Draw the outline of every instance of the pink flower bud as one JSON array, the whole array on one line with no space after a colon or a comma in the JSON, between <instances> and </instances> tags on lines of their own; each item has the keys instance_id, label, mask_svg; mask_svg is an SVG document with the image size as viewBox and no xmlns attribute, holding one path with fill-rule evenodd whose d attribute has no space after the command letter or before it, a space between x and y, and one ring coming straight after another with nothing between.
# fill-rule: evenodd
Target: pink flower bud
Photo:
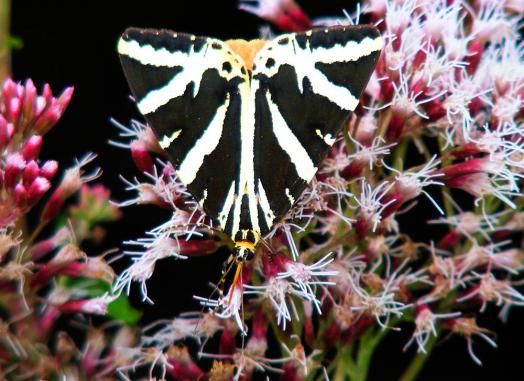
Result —
<instances>
[{"instance_id":1,"label":"pink flower bud","mask_svg":"<svg viewBox=\"0 0 524 381\"><path fill-rule=\"evenodd\" d=\"M26 206L28 198L28 193L25 187L21 184L17 184L14 189L14 197L15 203L17 207L22 208Z\"/></svg>"},{"instance_id":2,"label":"pink flower bud","mask_svg":"<svg viewBox=\"0 0 524 381\"><path fill-rule=\"evenodd\" d=\"M17 125L18 120L19 120L22 109L22 103L21 99L17 98L12 98L6 106L6 112L8 120L15 125Z\"/></svg>"},{"instance_id":3,"label":"pink flower bud","mask_svg":"<svg viewBox=\"0 0 524 381\"><path fill-rule=\"evenodd\" d=\"M91 314L104 315L107 313L107 309L110 302L111 302L116 298L106 295L90 299L74 300L68 301L56 307L63 313L87 313Z\"/></svg>"},{"instance_id":4,"label":"pink flower bud","mask_svg":"<svg viewBox=\"0 0 524 381\"><path fill-rule=\"evenodd\" d=\"M424 105L424 108L429 121L433 122L438 120L445 116L446 116L447 112L443 105L441 101L437 99L434 100Z\"/></svg>"},{"instance_id":5,"label":"pink flower bud","mask_svg":"<svg viewBox=\"0 0 524 381\"><path fill-rule=\"evenodd\" d=\"M358 239L361 240L365 239L367 235L370 228L370 226L369 221L363 218L360 218L356 221L355 226L356 231Z\"/></svg>"},{"instance_id":6,"label":"pink flower bud","mask_svg":"<svg viewBox=\"0 0 524 381\"><path fill-rule=\"evenodd\" d=\"M38 118L34 125L33 130L40 135L43 135L49 131L58 121L62 115L62 111L61 107L57 105L53 105L44 111Z\"/></svg>"},{"instance_id":7,"label":"pink flower bud","mask_svg":"<svg viewBox=\"0 0 524 381\"><path fill-rule=\"evenodd\" d=\"M28 189L28 204L32 206L49 190L51 186L48 180L42 177L37 177L31 184Z\"/></svg>"},{"instance_id":8,"label":"pink flower bud","mask_svg":"<svg viewBox=\"0 0 524 381\"><path fill-rule=\"evenodd\" d=\"M61 190L57 187L45 205L43 212L42 211L41 221L47 222L53 219L58 215L62 208L65 200L62 196Z\"/></svg>"},{"instance_id":9,"label":"pink flower bud","mask_svg":"<svg viewBox=\"0 0 524 381\"><path fill-rule=\"evenodd\" d=\"M267 332L268 326L268 321L265 316L262 310L260 309L255 312L255 313L252 324L252 336L253 338L264 339L265 341Z\"/></svg>"},{"instance_id":10,"label":"pink flower bud","mask_svg":"<svg viewBox=\"0 0 524 381\"><path fill-rule=\"evenodd\" d=\"M427 58L427 54L425 50L424 49L420 49L415 55L412 65L413 69L418 69L423 65ZM412 91L416 94L418 92L416 91Z\"/></svg>"},{"instance_id":11,"label":"pink flower bud","mask_svg":"<svg viewBox=\"0 0 524 381\"><path fill-rule=\"evenodd\" d=\"M283 31L288 32L298 32L303 31L309 29L311 25L311 21L306 16L307 20L300 18L295 20L295 16L287 13L282 13L273 21L276 26Z\"/></svg>"},{"instance_id":12,"label":"pink flower bud","mask_svg":"<svg viewBox=\"0 0 524 381\"><path fill-rule=\"evenodd\" d=\"M147 150L164 156L165 152L160 146L158 140L151 127L147 126L145 128L138 133L138 139L145 143Z\"/></svg>"},{"instance_id":13,"label":"pink flower bud","mask_svg":"<svg viewBox=\"0 0 524 381\"><path fill-rule=\"evenodd\" d=\"M5 167L4 180L4 187L11 187L17 182L25 167L26 163L23 157L20 153L14 153L8 155L6 159Z\"/></svg>"},{"instance_id":14,"label":"pink flower bud","mask_svg":"<svg viewBox=\"0 0 524 381\"><path fill-rule=\"evenodd\" d=\"M392 81L385 80L380 82L381 88L381 96L379 99L379 101L386 103L390 101L392 99L395 92L395 89Z\"/></svg>"},{"instance_id":15,"label":"pink flower bud","mask_svg":"<svg viewBox=\"0 0 524 381\"><path fill-rule=\"evenodd\" d=\"M49 84L45 83L43 87L42 95L41 95L46 104L50 102L52 102L51 101L53 97L52 91Z\"/></svg>"},{"instance_id":16,"label":"pink flower bud","mask_svg":"<svg viewBox=\"0 0 524 381\"><path fill-rule=\"evenodd\" d=\"M310 19L294 0L277 0L275 1L261 0L255 6L248 1L241 2L239 8L257 15L257 16L273 23L279 28L284 31L298 32L312 28L312 23Z\"/></svg>"},{"instance_id":17,"label":"pink flower bud","mask_svg":"<svg viewBox=\"0 0 524 381\"><path fill-rule=\"evenodd\" d=\"M441 249L446 250L450 250L456 245L460 243L461 239L461 235L455 230L448 232L439 242L437 246Z\"/></svg>"},{"instance_id":18,"label":"pink flower bud","mask_svg":"<svg viewBox=\"0 0 524 381\"><path fill-rule=\"evenodd\" d=\"M312 28L312 22L310 18L295 1L288 1L286 10L290 17L300 29L296 29L299 31L304 31Z\"/></svg>"},{"instance_id":19,"label":"pink flower bud","mask_svg":"<svg viewBox=\"0 0 524 381\"><path fill-rule=\"evenodd\" d=\"M134 162L138 169L143 172L152 173L153 171L153 161L147 149L146 145L143 141L139 140L134 140L130 146L131 150L131 154Z\"/></svg>"},{"instance_id":20,"label":"pink flower bud","mask_svg":"<svg viewBox=\"0 0 524 381\"><path fill-rule=\"evenodd\" d=\"M386 133L386 140L389 142L393 142L398 141L402 133L405 121L405 117L397 113L393 113L388 126Z\"/></svg>"},{"instance_id":21,"label":"pink flower bud","mask_svg":"<svg viewBox=\"0 0 524 381\"><path fill-rule=\"evenodd\" d=\"M441 171L444 175L443 179L451 179L453 178L480 172L495 173L499 170L501 165L497 160L493 160L489 157L485 157L481 158L476 158L472 159L462 162L450 165L441 169Z\"/></svg>"},{"instance_id":22,"label":"pink flower bud","mask_svg":"<svg viewBox=\"0 0 524 381\"><path fill-rule=\"evenodd\" d=\"M35 160L38 156L40 152L42 144L42 137L38 135L32 135L26 142L22 150L22 154L25 160L27 161L31 160Z\"/></svg>"},{"instance_id":23,"label":"pink flower bud","mask_svg":"<svg viewBox=\"0 0 524 381\"><path fill-rule=\"evenodd\" d=\"M215 253L220 244L212 240L179 240L180 254L192 257L202 256Z\"/></svg>"},{"instance_id":24,"label":"pink flower bud","mask_svg":"<svg viewBox=\"0 0 524 381\"><path fill-rule=\"evenodd\" d=\"M0 150L4 149L10 142L14 134L14 126L10 123L8 123L4 117L0 113Z\"/></svg>"},{"instance_id":25,"label":"pink flower bud","mask_svg":"<svg viewBox=\"0 0 524 381\"><path fill-rule=\"evenodd\" d=\"M221 334L220 336L219 349L219 353L222 354L231 354L235 353L236 349L236 342L235 335L227 329L224 329Z\"/></svg>"},{"instance_id":26,"label":"pink flower bud","mask_svg":"<svg viewBox=\"0 0 524 381\"><path fill-rule=\"evenodd\" d=\"M46 161L43 165L40 170L40 175L48 179L48 180L52 180L56 174L58 170L58 163L53 160L49 160L51 161Z\"/></svg>"},{"instance_id":27,"label":"pink flower bud","mask_svg":"<svg viewBox=\"0 0 524 381\"><path fill-rule=\"evenodd\" d=\"M468 106L471 116L474 117L480 112L484 105L484 103L481 98L482 97L474 97L470 102Z\"/></svg>"},{"instance_id":28,"label":"pink flower bud","mask_svg":"<svg viewBox=\"0 0 524 381\"><path fill-rule=\"evenodd\" d=\"M194 363L190 356L186 347L179 347L173 346L168 349L167 355L170 365L167 369L167 371L172 378L178 380L201 380L206 379L204 372Z\"/></svg>"},{"instance_id":29,"label":"pink flower bud","mask_svg":"<svg viewBox=\"0 0 524 381\"><path fill-rule=\"evenodd\" d=\"M5 81L1 91L3 96L4 105L7 109L8 105L7 104L12 98L17 96L17 85L11 78L7 78Z\"/></svg>"},{"instance_id":30,"label":"pink flower bud","mask_svg":"<svg viewBox=\"0 0 524 381\"><path fill-rule=\"evenodd\" d=\"M31 79L27 79L24 86L25 87L25 91L23 103L23 107L24 121L32 121L36 114L36 101L38 96L36 87Z\"/></svg>"},{"instance_id":31,"label":"pink flower bud","mask_svg":"<svg viewBox=\"0 0 524 381\"><path fill-rule=\"evenodd\" d=\"M42 265L31 277L31 286L33 289L37 289L46 285L52 277L59 273L62 268L66 265L62 263L53 263L49 262ZM48 243L44 246L50 246L50 243ZM41 249L46 249L46 247L42 246Z\"/></svg>"},{"instance_id":32,"label":"pink flower bud","mask_svg":"<svg viewBox=\"0 0 524 381\"><path fill-rule=\"evenodd\" d=\"M65 89L59 97L57 101L57 103L61 106L62 110L62 114L63 113L69 104L72 98L74 92L74 88L75 87L71 86Z\"/></svg>"},{"instance_id":33,"label":"pink flower bud","mask_svg":"<svg viewBox=\"0 0 524 381\"><path fill-rule=\"evenodd\" d=\"M24 169L23 174L23 182L24 186L29 187L30 184L38 177L40 170L37 163L33 160L31 160L26 166Z\"/></svg>"},{"instance_id":34,"label":"pink flower bud","mask_svg":"<svg viewBox=\"0 0 524 381\"><path fill-rule=\"evenodd\" d=\"M47 202L42 213L42 221L48 221L56 217L62 208L65 200L71 196L80 189L83 184L99 177L101 173L99 169L96 170L91 174L84 176L84 171L83 167L95 159L96 156L92 154L88 154L74 166L66 171L65 175L58 188L53 193Z\"/></svg>"},{"instance_id":35,"label":"pink flower bud","mask_svg":"<svg viewBox=\"0 0 524 381\"><path fill-rule=\"evenodd\" d=\"M477 69L483 54L484 48L484 44L477 40L471 42L468 48L468 54L465 59L468 65L466 67L468 74L472 75Z\"/></svg>"},{"instance_id":36,"label":"pink flower bud","mask_svg":"<svg viewBox=\"0 0 524 381\"><path fill-rule=\"evenodd\" d=\"M443 179L443 181L447 187L462 189L467 192L476 197L482 196L485 191L491 187L490 181L486 173L479 172L455 177L448 179Z\"/></svg>"},{"instance_id":37,"label":"pink flower bud","mask_svg":"<svg viewBox=\"0 0 524 381\"><path fill-rule=\"evenodd\" d=\"M385 219L398 210L402 205L405 200L405 198L399 193L395 193L388 195L387 195L383 198L382 203L386 205L387 203L387 206L382 213L382 219ZM392 202L390 201L395 200Z\"/></svg>"},{"instance_id":38,"label":"pink flower bud","mask_svg":"<svg viewBox=\"0 0 524 381\"><path fill-rule=\"evenodd\" d=\"M56 307L52 306L47 306L38 322L38 329L35 331L42 337L44 336L52 329L55 322L60 316L60 311Z\"/></svg>"},{"instance_id":39,"label":"pink flower bud","mask_svg":"<svg viewBox=\"0 0 524 381\"><path fill-rule=\"evenodd\" d=\"M45 109L46 109L47 105L47 104L43 96L37 96L35 103L35 112L34 119L38 119L38 118Z\"/></svg>"},{"instance_id":40,"label":"pink flower bud","mask_svg":"<svg viewBox=\"0 0 524 381\"><path fill-rule=\"evenodd\" d=\"M340 170L340 174L344 179L349 180L354 179L360 176L361 176L362 173L365 167L365 163L360 163L353 161L341 171Z\"/></svg>"},{"instance_id":41,"label":"pink flower bud","mask_svg":"<svg viewBox=\"0 0 524 381\"><path fill-rule=\"evenodd\" d=\"M278 253L273 255L268 252L263 252L263 255L261 256L263 263L263 269L264 277L267 279L276 277L279 272L285 271L286 264L289 260L284 256Z\"/></svg>"},{"instance_id":42,"label":"pink flower bud","mask_svg":"<svg viewBox=\"0 0 524 381\"><path fill-rule=\"evenodd\" d=\"M57 247L57 242L53 239L47 239L38 242L31 247L30 251L32 260L37 260L45 256L50 253Z\"/></svg>"},{"instance_id":43,"label":"pink flower bud","mask_svg":"<svg viewBox=\"0 0 524 381\"><path fill-rule=\"evenodd\" d=\"M483 151L479 149L478 145L475 143L467 143L458 147L450 152L453 157L453 158L458 159L466 159L465 158L480 154Z\"/></svg>"}]
</instances>

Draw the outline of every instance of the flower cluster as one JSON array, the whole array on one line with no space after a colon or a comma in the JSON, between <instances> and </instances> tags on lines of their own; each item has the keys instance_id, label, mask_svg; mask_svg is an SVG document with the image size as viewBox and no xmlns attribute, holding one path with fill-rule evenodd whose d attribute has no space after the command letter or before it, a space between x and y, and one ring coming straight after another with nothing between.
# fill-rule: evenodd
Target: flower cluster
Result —
<instances>
[{"instance_id":1,"label":"flower cluster","mask_svg":"<svg viewBox=\"0 0 524 381\"><path fill-rule=\"evenodd\" d=\"M23 84L7 79L0 87L0 309L0 358L3 379L96 379L116 368L116 362L106 361L106 357L118 343L106 339L103 331L88 324L81 318L82 314L104 315L115 298L110 293L115 274L103 256L88 256L81 247L86 240L97 244L105 233L100 223L111 221L119 217L120 211L109 203L109 191L101 185L90 186L86 183L100 175L98 168L86 174L86 167L95 157L92 153L75 162L53 189L52 183L58 172L58 164L55 160L41 161L39 157L44 135L57 123L71 100L73 88L66 88L59 97L54 96L48 84L40 94L30 79ZM83 337L84 348L78 348L70 334L79 328ZM113 309L113 317L133 311L121 311Z\"/></svg>"},{"instance_id":2,"label":"flower cluster","mask_svg":"<svg viewBox=\"0 0 524 381\"><path fill-rule=\"evenodd\" d=\"M206 313L159 322L144 332L138 346L129 352L132 361L119 368L128 377L137 367L148 367L151 376L191 379L205 376L212 380L251 379L256 371L279 374L282 381L346 375L355 380L365 380L373 348L390 332L411 325L412 335L404 349L415 347L414 364L402 379L411 381L422 362L417 357L429 354L440 337L451 334L465 337L471 359L480 364L471 344L476 336L495 346L487 328L478 327L475 312L482 314L488 305L498 307L503 318L513 306L524 305L524 297L519 290L524 268L524 252L519 244L524 224L521 189L524 172L524 49L518 34L522 5L520 1L374 0L363 6L356 15L311 20L294 0L240 1L240 8L264 18L281 30L299 32L313 25L351 24L364 19L376 24L386 41L376 69L362 97L358 108L305 193L259 248L253 260L245 264L235 287L220 291L215 299L196 297ZM169 257L181 259L215 252L218 247L232 244L213 226L181 184L173 167L166 162L150 128L133 120L130 128L118 124L122 136L132 142L114 144L129 149L136 166L144 175L144 180L125 181L136 196L121 205L152 204L171 210L172 219L148 232L146 237L128 243L133 264L116 280L116 291L127 290L132 282L140 283L144 299L148 299L146 285L158 260ZM214 359L209 370L196 364L200 357ZM278 339L277 349L268 350L268 338ZM198 344L195 352L187 338ZM335 346L341 350L335 354L328 349ZM418 229L432 232L424 236ZM415 227L408 219L416 218Z\"/></svg>"}]
</instances>

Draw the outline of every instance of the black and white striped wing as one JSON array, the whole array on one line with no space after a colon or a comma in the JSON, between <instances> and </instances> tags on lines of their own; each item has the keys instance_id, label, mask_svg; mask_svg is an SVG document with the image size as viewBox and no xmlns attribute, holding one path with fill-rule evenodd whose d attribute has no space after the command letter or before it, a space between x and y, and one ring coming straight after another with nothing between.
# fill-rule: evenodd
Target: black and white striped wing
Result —
<instances>
[{"instance_id":1,"label":"black and white striped wing","mask_svg":"<svg viewBox=\"0 0 524 381\"><path fill-rule=\"evenodd\" d=\"M223 205L228 199L231 184L237 176L240 159L240 134L242 98L249 94L249 76L240 58L223 41L164 30L151 30L130 28L124 33L118 43L118 50L124 71L139 109L156 134L160 144L176 167L178 176L211 218L225 226L227 217L222 216Z\"/></svg>"},{"instance_id":2,"label":"black and white striped wing","mask_svg":"<svg viewBox=\"0 0 524 381\"><path fill-rule=\"evenodd\" d=\"M317 171L320 163L325 157L341 129L357 106L359 98L373 71L383 44L378 30L371 26L337 26L324 29L318 29L299 34L283 35L266 44L256 57L251 85L251 96L254 102L255 125L254 138L254 168L255 190L259 201L257 213L260 232L264 235L285 214L300 196Z\"/></svg>"},{"instance_id":3,"label":"black and white striped wing","mask_svg":"<svg viewBox=\"0 0 524 381\"><path fill-rule=\"evenodd\" d=\"M139 109L153 129L177 170L178 176L208 214L236 241L248 240L255 243L258 236L268 233L276 222L285 215L315 174L319 165L358 103L358 99L371 75L382 46L382 41L377 30L372 27L335 27L298 34L287 34L267 43L256 56L251 77L240 58L223 41L162 30L128 29L120 39L118 49L123 67Z\"/></svg>"}]
</instances>

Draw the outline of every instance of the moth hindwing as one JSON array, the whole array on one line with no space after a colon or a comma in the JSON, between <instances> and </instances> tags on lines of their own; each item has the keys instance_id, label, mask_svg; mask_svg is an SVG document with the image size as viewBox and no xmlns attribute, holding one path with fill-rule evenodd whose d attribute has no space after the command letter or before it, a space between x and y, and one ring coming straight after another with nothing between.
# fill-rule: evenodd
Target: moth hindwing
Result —
<instances>
[{"instance_id":1,"label":"moth hindwing","mask_svg":"<svg viewBox=\"0 0 524 381\"><path fill-rule=\"evenodd\" d=\"M225 41L169 31L131 28L125 31L117 45L124 71L140 110L158 137L160 144L174 165L180 179L212 219L235 240L256 241L256 236L268 233L276 222L286 214L314 176L322 160L356 107L360 96L372 73L383 44L378 30L371 26L337 26L301 33L284 34L271 41L259 42Z\"/></svg>"}]
</instances>

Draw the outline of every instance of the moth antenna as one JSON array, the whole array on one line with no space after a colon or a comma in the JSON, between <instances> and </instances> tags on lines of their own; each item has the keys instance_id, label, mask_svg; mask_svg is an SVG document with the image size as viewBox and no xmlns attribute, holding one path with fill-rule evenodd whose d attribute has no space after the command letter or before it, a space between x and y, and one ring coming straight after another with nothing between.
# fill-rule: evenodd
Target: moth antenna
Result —
<instances>
[{"instance_id":1,"label":"moth antenna","mask_svg":"<svg viewBox=\"0 0 524 381\"><path fill-rule=\"evenodd\" d=\"M206 300L209 302L214 295L218 293L219 299L223 297L224 293L224 288L225 280L227 276L232 269L235 263L233 255L230 255L227 260L223 262L221 277L215 286L212 282L213 289ZM204 304L201 309L200 314L202 316L206 308L209 308ZM202 319L201 318L195 327L195 332L198 331L199 326ZM212 309L215 310L219 308L219 305L218 305Z\"/></svg>"},{"instance_id":2,"label":"moth antenna","mask_svg":"<svg viewBox=\"0 0 524 381\"><path fill-rule=\"evenodd\" d=\"M231 254L226 261L224 261L222 268L221 276L219 280L212 291L207 299L209 301L217 292L219 295L219 297L223 297L224 293L224 287L227 276L231 271L236 263L234 260L235 257Z\"/></svg>"}]
</instances>

